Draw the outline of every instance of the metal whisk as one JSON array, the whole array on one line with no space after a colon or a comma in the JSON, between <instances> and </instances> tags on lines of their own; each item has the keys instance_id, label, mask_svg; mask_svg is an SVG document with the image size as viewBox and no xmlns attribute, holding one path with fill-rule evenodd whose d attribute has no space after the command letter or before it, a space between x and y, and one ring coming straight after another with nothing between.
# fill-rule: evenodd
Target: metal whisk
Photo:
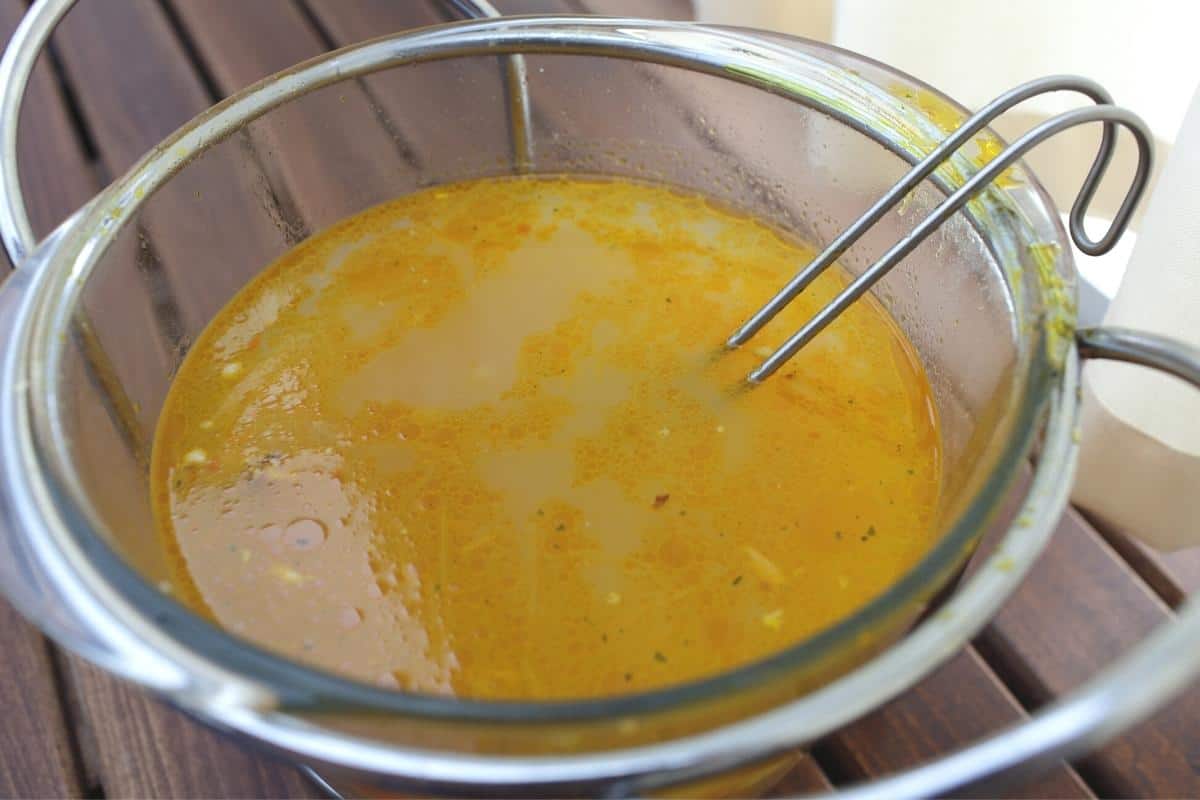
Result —
<instances>
[{"instance_id":1,"label":"metal whisk","mask_svg":"<svg viewBox=\"0 0 1200 800\"><path fill-rule=\"evenodd\" d=\"M1149 179L1151 164L1151 135L1143 120L1128 110L1113 105L1109 93L1093 81L1077 76L1051 76L1031 81L1002 94L964 122L831 243L726 340L727 349L745 344L888 212L963 145L1002 113L1036 95L1060 91L1075 91L1088 97L1097 105L1065 112L1036 126L1007 147L943 201L907 235L854 280L746 377L754 385L767 379L919 245L929 235L1033 147L1061 131L1089 122L1104 123L1100 149L1070 210L1070 232L1074 242L1085 254L1098 255L1108 252L1124 232ZM1097 242L1090 239L1084 229L1085 215L1113 155L1118 125L1132 132L1138 148L1137 167L1129 189L1106 233Z\"/></svg>"}]
</instances>

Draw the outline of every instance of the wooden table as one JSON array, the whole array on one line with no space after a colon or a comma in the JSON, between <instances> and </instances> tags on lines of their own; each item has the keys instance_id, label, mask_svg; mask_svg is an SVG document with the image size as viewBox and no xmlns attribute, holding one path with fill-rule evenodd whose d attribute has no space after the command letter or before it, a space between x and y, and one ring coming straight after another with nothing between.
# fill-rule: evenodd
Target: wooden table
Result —
<instances>
[{"instance_id":1,"label":"wooden table","mask_svg":"<svg viewBox=\"0 0 1200 800\"><path fill-rule=\"evenodd\" d=\"M34 76L22 118L23 174L35 227L42 235L176 127L232 91L330 48L445 18L437 3L418 0L83 0L62 26ZM972 646L890 705L821 742L787 780L781 791L808 791L885 774L945 752L1023 716L1077 685L1163 620L1200 581L1200 551L1163 557L1094 527L1072 510L1061 522L1052 544L1018 594ZM299 797L319 794L296 769L231 743L136 689L125 686L53 645L1 603L0 632L5 642L0 686L0 794L9 797ZM1200 797L1200 691L1193 689L1145 724L1088 758L1058 767L1013 794L1031 797ZM504 11L532 9L637 13L649 7L638 0L498 2ZM0 0L0 29L7 39L23 12L23 0ZM686 1L655 0L652 11L670 16L687 12Z\"/></svg>"}]
</instances>

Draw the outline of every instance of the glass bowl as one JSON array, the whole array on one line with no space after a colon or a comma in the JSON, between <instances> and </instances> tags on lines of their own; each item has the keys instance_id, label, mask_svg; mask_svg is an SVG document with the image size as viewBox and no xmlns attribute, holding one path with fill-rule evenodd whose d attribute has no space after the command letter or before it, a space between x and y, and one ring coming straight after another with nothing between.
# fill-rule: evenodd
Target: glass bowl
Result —
<instances>
[{"instance_id":1,"label":"glass bowl","mask_svg":"<svg viewBox=\"0 0 1200 800\"><path fill-rule=\"evenodd\" d=\"M490 702L411 694L356 682L285 659L197 617L163 590L168 565L151 523L147 470L150 442L172 374L202 327L261 269L305 237L365 208L426 186L474 177L532 172L622 176L702 193L818 244L833 238L945 136L945 122L966 116L948 97L882 64L813 42L753 32L640 20L546 17L460 23L383 38L322 56L250 87L182 127L37 247L0 291L5 396L0 401L1 582L7 595L55 639L118 674L148 686L207 722L316 766L327 776L406 790L472 794L619 793L696 780L755 762L767 764L723 787L761 784L775 757L860 715L912 684L960 648L1016 586L1063 510L1073 465L1075 404L1074 267L1057 212L1035 179L1019 167L940 228L873 290L921 353L945 436L938 543L911 571L853 615L779 654L720 675L647 693L565 702ZM975 171L992 134L983 134L879 222L842 263L858 273ZM1024 510L999 551L939 612L912 630L913 622L962 569L1040 436L1041 454ZM26 31L53 26L53 14L41 8ZM529 114L513 113L523 91Z\"/></svg>"}]
</instances>

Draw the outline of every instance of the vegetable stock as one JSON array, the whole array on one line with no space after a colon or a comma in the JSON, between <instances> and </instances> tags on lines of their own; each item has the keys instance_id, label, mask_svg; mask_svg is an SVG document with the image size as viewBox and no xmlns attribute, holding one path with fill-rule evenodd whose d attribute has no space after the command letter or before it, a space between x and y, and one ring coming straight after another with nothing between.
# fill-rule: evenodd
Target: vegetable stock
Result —
<instances>
[{"instance_id":1,"label":"vegetable stock","mask_svg":"<svg viewBox=\"0 0 1200 800\"><path fill-rule=\"evenodd\" d=\"M763 386L746 388L744 375L846 282L840 268L829 271L744 349L722 353L723 338L813 256L812 249L762 222L670 188L610 179L532 177L483 179L422 190L344 220L284 254L220 311L183 360L160 418L151 465L156 523L174 564L170 590L188 606L238 635L292 658L359 680L409 691L485 699L565 699L623 694L705 677L775 653L848 616L910 569L931 547L940 480L939 435L930 388L914 349L876 300L858 302Z\"/></svg>"}]
</instances>

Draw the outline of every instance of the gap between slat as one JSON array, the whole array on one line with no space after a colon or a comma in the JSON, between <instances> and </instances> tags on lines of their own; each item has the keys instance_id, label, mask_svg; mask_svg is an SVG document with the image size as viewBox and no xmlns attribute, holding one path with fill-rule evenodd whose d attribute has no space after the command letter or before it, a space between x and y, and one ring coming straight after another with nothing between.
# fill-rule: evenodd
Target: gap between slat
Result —
<instances>
[{"instance_id":1,"label":"gap between slat","mask_svg":"<svg viewBox=\"0 0 1200 800\"><path fill-rule=\"evenodd\" d=\"M176 40L185 56L187 63L192 69L204 90L208 95L211 103L217 103L226 96L221 91L219 85L184 28L176 12L170 3L159 1L157 4L162 11L172 35Z\"/></svg>"},{"instance_id":2,"label":"gap between slat","mask_svg":"<svg viewBox=\"0 0 1200 800\"><path fill-rule=\"evenodd\" d=\"M69 679L67 659L71 657L67 652L46 639L46 645L52 678L59 701L60 709L67 732L73 770L79 776L84 798L104 798L106 794L102 781L94 736L75 684Z\"/></svg>"},{"instance_id":3,"label":"gap between slat","mask_svg":"<svg viewBox=\"0 0 1200 800\"><path fill-rule=\"evenodd\" d=\"M59 91L70 125L80 150L87 162L100 169L98 148L83 120L82 112L73 85L67 80L63 66L55 45L48 41L42 52ZM110 178L106 175L99 185L106 185Z\"/></svg>"},{"instance_id":4,"label":"gap between slat","mask_svg":"<svg viewBox=\"0 0 1200 800\"><path fill-rule=\"evenodd\" d=\"M384 105L368 84L365 76L354 79L354 83L366 98L369 109L379 124L394 143L402 160L409 166L415 169L422 169L422 164L414 144L406 139L400 128L388 114ZM339 45L333 33L325 24L318 13L304 0L293 0L294 6L327 52L352 44L348 42Z\"/></svg>"}]
</instances>

